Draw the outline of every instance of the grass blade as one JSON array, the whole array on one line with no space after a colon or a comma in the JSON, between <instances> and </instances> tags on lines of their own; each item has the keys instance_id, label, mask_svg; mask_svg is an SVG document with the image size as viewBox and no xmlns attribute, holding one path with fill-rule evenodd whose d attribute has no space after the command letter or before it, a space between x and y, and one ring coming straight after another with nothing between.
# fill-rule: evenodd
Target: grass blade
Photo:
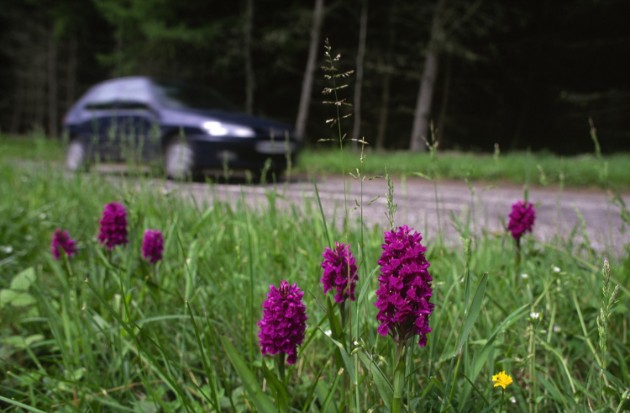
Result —
<instances>
[{"instance_id":1,"label":"grass blade","mask_svg":"<svg viewBox=\"0 0 630 413\"><path fill-rule=\"evenodd\" d=\"M221 335L220 340L228 358L235 369L252 401L259 412L270 413L276 413L277 409L272 401L268 396L264 394L254 374L247 366L245 361L230 341L225 337Z\"/></svg>"}]
</instances>

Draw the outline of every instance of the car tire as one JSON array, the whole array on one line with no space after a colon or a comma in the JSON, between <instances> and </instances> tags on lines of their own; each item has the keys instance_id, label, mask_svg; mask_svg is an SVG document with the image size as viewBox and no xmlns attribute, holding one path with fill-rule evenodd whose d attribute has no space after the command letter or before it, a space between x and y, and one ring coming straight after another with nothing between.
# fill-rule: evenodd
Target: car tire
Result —
<instances>
[{"instance_id":1,"label":"car tire","mask_svg":"<svg viewBox=\"0 0 630 413\"><path fill-rule=\"evenodd\" d=\"M191 177L194 163L194 154L192 149L188 143L181 140L173 140L167 144L165 152L165 170L167 177L172 179L181 180Z\"/></svg>"},{"instance_id":2,"label":"car tire","mask_svg":"<svg viewBox=\"0 0 630 413\"><path fill-rule=\"evenodd\" d=\"M69 144L66 154L66 168L70 171L79 171L87 169L87 149L85 143L78 139L73 139Z\"/></svg>"}]
</instances>

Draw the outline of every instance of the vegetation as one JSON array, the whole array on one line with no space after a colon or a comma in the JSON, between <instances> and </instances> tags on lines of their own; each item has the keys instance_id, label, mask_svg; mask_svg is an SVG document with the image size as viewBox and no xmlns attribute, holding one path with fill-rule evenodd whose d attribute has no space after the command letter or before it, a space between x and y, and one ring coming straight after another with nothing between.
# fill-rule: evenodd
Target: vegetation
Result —
<instances>
[{"instance_id":1,"label":"vegetation","mask_svg":"<svg viewBox=\"0 0 630 413\"><path fill-rule=\"evenodd\" d=\"M563 157L546 152L536 153L525 152L488 155L480 153L441 152L435 157L428 153L392 152L377 152L365 149L364 157L370 160L361 165L359 153L349 148L343 150L323 149L321 144L318 148L306 148L301 154L293 168L294 173L311 177L323 176L332 174L341 175L360 167L367 174L374 176L382 176L386 175L437 179L438 180L467 180L476 182L521 184L525 182L531 185L561 185L572 187L610 188L623 191L630 190L630 176L627 172L627 166L630 162L630 154L617 154L598 157L594 155L567 156ZM0 135L0 158L16 160L52 161L58 164L53 167L59 168L63 161L65 147L61 141L47 139L41 135L34 134L27 138L4 135Z\"/></svg>"},{"instance_id":2,"label":"vegetation","mask_svg":"<svg viewBox=\"0 0 630 413\"><path fill-rule=\"evenodd\" d=\"M544 152L540 153L519 152L496 155L480 153L440 152L435 158L426 153L419 154L408 152L376 152L366 151L365 156L369 161L364 164L364 172L371 175L383 176L387 173L398 176L459 180L520 184L526 182L532 185L540 185L544 186L561 184L571 187L615 188L627 191L630 187L630 176L627 172L627 166L630 162L630 155L626 154L609 155L598 158L594 155L567 156L563 157ZM361 166L359 156L353 150L306 150L300 156L296 170L315 176L352 171Z\"/></svg>"},{"instance_id":3,"label":"vegetation","mask_svg":"<svg viewBox=\"0 0 630 413\"><path fill-rule=\"evenodd\" d=\"M12 136L0 134L0 159L7 161L21 161L19 160L29 161L44 162L44 164L50 164L51 162L60 163L64 161L65 157L65 147L60 141L48 139L44 136L40 134L31 134L28 138Z\"/></svg>"},{"instance_id":4,"label":"vegetation","mask_svg":"<svg viewBox=\"0 0 630 413\"><path fill-rule=\"evenodd\" d=\"M431 120L440 135L441 149L491 151L494 142L507 150L545 149L562 154L589 153L588 118L593 118L606 153L628 149L630 122L626 112L629 102L628 68L619 57L629 54L626 16L630 15L630 3L625 0L578 1L522 2L454 0L406 1L331 0L280 2L258 5L252 0L219 4L205 0L32 0L7 2L0 17L0 131L21 134L36 128L51 136L61 135L60 125L66 110L90 85L111 77L139 74L211 86L246 111L295 124L310 144L325 136L326 128L321 122L321 46L328 37L345 60L340 69L357 71L347 93L356 104L348 137L367 137L372 148L384 149L424 149L421 138L427 135Z\"/></svg>"},{"instance_id":5,"label":"vegetation","mask_svg":"<svg viewBox=\"0 0 630 413\"><path fill-rule=\"evenodd\" d=\"M394 413L420 411L620 412L630 409L628 337L630 246L599 252L590 245L584 226L544 241L536 235L534 203L505 199L506 232L471 231L481 223L453 218L452 234L426 239L403 223L396 229L396 190L388 172L405 154L383 159L366 152L365 141L347 140L341 126L348 103L338 92L346 88L347 72L336 70L337 58L327 50L330 105L336 113L327 121L337 132L338 154L316 157L341 160L343 176L363 183L373 171L387 176L383 224L370 227L361 219L352 221L346 206L340 218L327 219L322 199L304 199L302 209L280 203L286 186L264 186L266 206L253 209L244 196L234 204L199 199L193 202L170 191L166 181L147 175L66 174L58 165L59 149L38 138L28 159L23 141L3 138L0 165L0 340L0 407L9 411L103 411L154 412L161 411L360 412L383 411ZM509 175L522 184L552 182L557 172L562 186L574 172L562 159L543 165L546 156L516 155L504 161L497 148L493 159L437 153L437 144L430 145L424 169L415 161L397 172L427 177L437 186L441 176L458 177L454 164L462 165L469 186L475 186L475 162L493 165L495 174ZM617 181L617 159L602 157L593 128L596 156L588 162L599 174L588 182L613 191L625 181ZM343 143L354 143L362 149L355 161L348 160ZM621 201L622 221L630 226L629 213ZM362 215L363 198L354 201Z\"/></svg>"},{"instance_id":6,"label":"vegetation","mask_svg":"<svg viewBox=\"0 0 630 413\"><path fill-rule=\"evenodd\" d=\"M304 214L277 205L282 189L267 189L266 211L251 210L244 201L231 206L220 202L194 204L169 192L161 182L148 177L143 185L122 176L115 180L95 174L68 175L49 163L23 164L2 155L0 162L0 322L0 405L5 411L358 411L500 411L623 411L629 409L628 306L630 302L630 254L619 256L594 251L577 238L560 238L546 245L534 233L523 236L517 249L509 234L472 235L466 225L456 227L463 241L460 247L447 246L438 239L423 239L433 281L431 328L426 348L409 341L403 370L398 366L393 339L377 334L375 297L384 230L389 228L387 221L375 229L324 220L317 201L304 200ZM279 370L279 359L261 356L257 337L263 302L271 284L278 286L283 279L296 284L305 292L306 334L294 365ZM349 244L357 259L356 301L346 301L345 310L324 294L320 283L322 251L336 241ZM128 243L110 251L95 240L104 204L114 201L124 204L128 212ZM142 233L148 228L161 230L165 241L164 258L153 265L141 258ZM51 236L59 227L79 242L76 255L55 260L50 251ZM3 140L1 153L19 153L22 149L10 149L15 142ZM366 171L377 157L368 156L364 163ZM395 187L388 213L394 214ZM400 388L397 372L402 372L404 387ZM506 217L512 200L506 200Z\"/></svg>"}]
</instances>

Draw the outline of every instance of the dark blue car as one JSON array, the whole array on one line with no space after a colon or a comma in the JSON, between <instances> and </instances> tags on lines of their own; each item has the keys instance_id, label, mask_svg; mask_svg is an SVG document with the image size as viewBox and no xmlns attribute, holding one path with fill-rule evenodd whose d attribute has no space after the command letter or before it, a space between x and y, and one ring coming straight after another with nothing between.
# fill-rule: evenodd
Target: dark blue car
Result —
<instances>
[{"instance_id":1,"label":"dark blue car","mask_svg":"<svg viewBox=\"0 0 630 413\"><path fill-rule=\"evenodd\" d=\"M108 161L127 161L131 159L146 162L162 161L168 177L179 179L210 169L226 169L249 170L255 177L264 172L271 172L279 176L286 168L289 161L295 161L298 145L292 127L285 124L244 114L230 109L230 105L202 87L194 87L159 81L145 77L125 77L102 82L89 89L69 111L63 121L69 140L66 163L68 169L77 170L87 167L93 160Z\"/></svg>"}]
</instances>

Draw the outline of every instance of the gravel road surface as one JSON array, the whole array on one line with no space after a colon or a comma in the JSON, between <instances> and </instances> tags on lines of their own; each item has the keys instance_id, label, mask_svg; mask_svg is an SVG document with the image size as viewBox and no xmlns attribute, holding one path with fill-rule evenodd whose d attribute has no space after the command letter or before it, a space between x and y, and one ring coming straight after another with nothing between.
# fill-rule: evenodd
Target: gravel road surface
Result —
<instances>
[{"instance_id":1,"label":"gravel road surface","mask_svg":"<svg viewBox=\"0 0 630 413\"><path fill-rule=\"evenodd\" d=\"M455 228L470 219L472 232L478 235L484 232L503 233L512 203L523 198L524 188L512 185L501 186L478 183L469 185L459 182L440 182L436 185L420 178L394 179L394 201L397 205L395 225L406 224L420 230L428 243L441 233L447 241L457 243L460 238ZM624 226L620 216L620 207L612 202L612 195L604 191L571 189L533 188L529 190L529 199L535 204L537 212L535 231L537 237L550 242L555 236L567 239L576 228L579 240L584 228L592 246L597 250L613 254L621 252L624 244L630 242L630 228ZM352 177L322 177L316 182L320 198L329 223L334 217L338 223L347 209L350 220L359 221L360 211L357 205L363 205L363 221L369 226L377 225L388 229L386 193L388 189L385 178L365 179L361 189L361 181ZM295 180L272 185L215 184L191 183L179 184L171 182L165 183L166 188L194 198L198 202L210 202L214 200L232 202L243 198L255 208L265 208L268 193L276 190L279 205L292 205L303 207L310 203L316 208L316 199L313 181ZM623 194L622 198L630 207L630 194Z\"/></svg>"}]
</instances>

